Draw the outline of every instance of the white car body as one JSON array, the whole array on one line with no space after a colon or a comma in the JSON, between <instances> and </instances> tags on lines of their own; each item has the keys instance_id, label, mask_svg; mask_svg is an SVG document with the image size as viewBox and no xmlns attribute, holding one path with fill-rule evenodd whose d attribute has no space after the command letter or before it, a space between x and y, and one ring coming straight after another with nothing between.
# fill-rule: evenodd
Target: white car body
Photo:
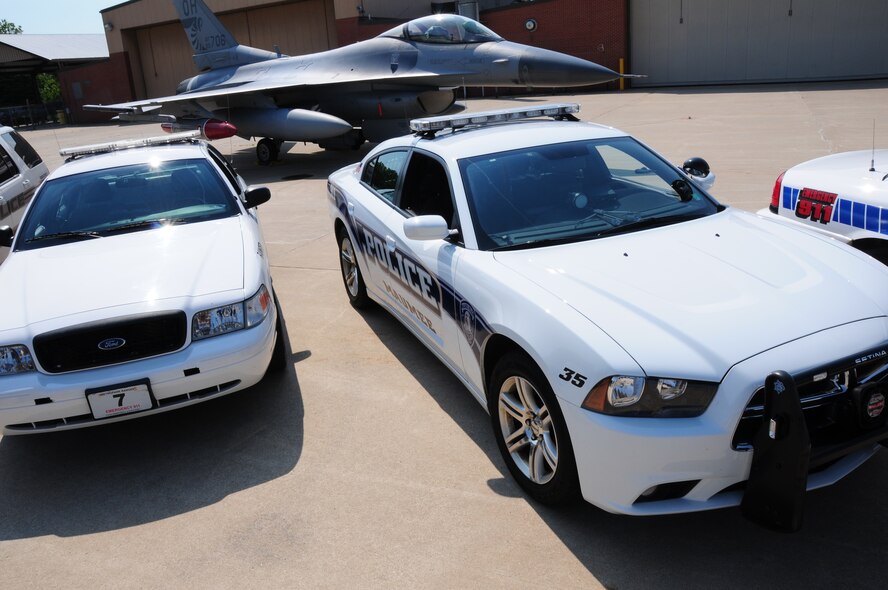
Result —
<instances>
[{"instance_id":1,"label":"white car body","mask_svg":"<svg viewBox=\"0 0 888 590\"><path fill-rule=\"evenodd\" d=\"M16 228L28 203L36 190L48 174L48 168L41 158L24 138L11 127L0 127L0 226L8 226ZM0 263L5 257L8 251L4 248L0 248Z\"/></svg>"},{"instance_id":2,"label":"white car body","mask_svg":"<svg viewBox=\"0 0 888 590\"><path fill-rule=\"evenodd\" d=\"M564 142L629 137L618 130L582 122L525 121L394 139L377 146L360 163L332 173L328 183L330 214L338 233L347 231L368 296L401 321L461 380L477 400L491 412L491 379L505 350L525 355L538 367L557 400L572 446L580 492L587 501L610 512L641 515L695 511L737 505L744 495L739 488L749 477L753 457L751 440L732 441L748 405L771 371L783 370L800 377L824 367L843 371L865 355L884 369L888 346L888 271L872 259L836 242L728 208L698 219L571 243L498 251L479 247L478 224L460 166L477 156ZM616 375L673 378L717 384L717 391L705 411L694 417L635 417L600 413L582 407L593 386ZM460 227L458 235L432 237L440 223L396 206L416 153L432 157L445 168ZM409 157L392 204L361 177L381 156L406 147ZM807 478L807 489L832 484L862 463L878 449L876 444L864 444ZM346 288L350 290L350 267L343 266ZM350 255L341 245L343 260Z\"/></svg>"},{"instance_id":3,"label":"white car body","mask_svg":"<svg viewBox=\"0 0 888 590\"><path fill-rule=\"evenodd\" d=\"M888 265L888 149L836 153L799 164L785 171L775 183L770 206L759 211L760 215L773 217L775 213L780 220L827 235L869 253Z\"/></svg>"},{"instance_id":4,"label":"white car body","mask_svg":"<svg viewBox=\"0 0 888 590\"><path fill-rule=\"evenodd\" d=\"M189 405L253 386L263 377L279 339L278 316L262 234L255 209L246 202L248 188L218 153L212 157L204 143L182 143L160 147L129 149L74 159L53 172L32 201L8 258L0 268L0 301L4 302L0 322L0 361L13 362L11 349L2 346L24 345L32 356L33 369L0 374L0 426L4 435L57 431L130 419ZM233 212L221 218L105 235L99 239L63 240L28 250L24 234L43 192L73 176L151 162L150 166L172 165L181 161L203 162L221 182ZM258 325L194 341L192 321L197 312L248 300L265 286L268 313ZM140 341L161 338L156 332L183 331L181 342L159 352L130 353L136 358L102 359L120 344L121 356L128 346L148 347ZM66 348L87 350L82 357L47 348L55 361L41 354L40 338L67 333L75 340L59 340ZM88 399L93 390L110 390L119 397L118 406L101 413L98 397ZM145 329L133 327L132 337L125 336L129 319ZM128 389L134 384L139 391L131 406Z\"/></svg>"}]
</instances>

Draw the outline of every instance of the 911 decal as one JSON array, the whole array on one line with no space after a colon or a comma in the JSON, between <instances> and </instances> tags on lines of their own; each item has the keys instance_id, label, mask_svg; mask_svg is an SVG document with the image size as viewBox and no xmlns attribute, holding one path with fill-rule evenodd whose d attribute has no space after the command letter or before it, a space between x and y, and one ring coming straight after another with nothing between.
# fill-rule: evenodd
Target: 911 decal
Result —
<instances>
[{"instance_id":1,"label":"911 decal","mask_svg":"<svg viewBox=\"0 0 888 590\"><path fill-rule=\"evenodd\" d=\"M838 196L837 194L807 188L803 188L798 195L798 199L795 210L795 215L800 218L819 222L822 224L828 224L832 218L834 205Z\"/></svg>"},{"instance_id":2,"label":"911 decal","mask_svg":"<svg viewBox=\"0 0 888 590\"><path fill-rule=\"evenodd\" d=\"M567 367L563 368L563 373L558 375L559 378L570 383L578 388L584 386L587 380L587 377Z\"/></svg>"}]
</instances>

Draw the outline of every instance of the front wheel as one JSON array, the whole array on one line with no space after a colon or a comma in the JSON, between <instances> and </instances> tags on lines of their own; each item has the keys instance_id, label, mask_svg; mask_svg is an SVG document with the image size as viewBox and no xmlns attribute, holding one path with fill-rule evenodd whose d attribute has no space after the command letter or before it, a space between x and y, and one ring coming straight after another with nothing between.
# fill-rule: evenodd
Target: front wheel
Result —
<instances>
[{"instance_id":1,"label":"front wheel","mask_svg":"<svg viewBox=\"0 0 888 590\"><path fill-rule=\"evenodd\" d=\"M522 353L510 353L503 357L494 368L489 385L488 407L497 444L511 474L528 494L541 503L553 505L566 503L580 496L575 459L563 415L553 392L542 372L530 357Z\"/></svg>"},{"instance_id":2,"label":"front wheel","mask_svg":"<svg viewBox=\"0 0 888 590\"><path fill-rule=\"evenodd\" d=\"M347 230L343 228L337 232L339 246L341 273L350 304L357 309L364 309L369 305L370 301L366 290L366 286L358 262L356 252Z\"/></svg>"},{"instance_id":3,"label":"front wheel","mask_svg":"<svg viewBox=\"0 0 888 590\"><path fill-rule=\"evenodd\" d=\"M278 159L280 151L280 144L272 139L264 138L257 143L256 151L257 159L260 165L268 165L272 162Z\"/></svg>"}]
</instances>

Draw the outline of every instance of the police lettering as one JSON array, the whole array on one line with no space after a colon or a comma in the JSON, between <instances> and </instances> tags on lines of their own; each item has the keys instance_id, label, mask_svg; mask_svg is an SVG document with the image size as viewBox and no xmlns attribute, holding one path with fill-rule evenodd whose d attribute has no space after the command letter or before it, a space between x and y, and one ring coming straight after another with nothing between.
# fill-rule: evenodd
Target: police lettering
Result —
<instances>
[{"instance_id":1,"label":"police lettering","mask_svg":"<svg viewBox=\"0 0 888 590\"><path fill-rule=\"evenodd\" d=\"M376 260L377 264L413 292L440 315L440 289L430 274L421 266L398 250L389 251L382 239L365 228L362 228L366 250Z\"/></svg>"},{"instance_id":2,"label":"police lettering","mask_svg":"<svg viewBox=\"0 0 888 590\"><path fill-rule=\"evenodd\" d=\"M796 216L803 219L810 219L813 221L818 221L822 224L828 224L832 217L833 207L837 198L837 194L812 189L808 188L804 188L800 193L795 212Z\"/></svg>"}]
</instances>

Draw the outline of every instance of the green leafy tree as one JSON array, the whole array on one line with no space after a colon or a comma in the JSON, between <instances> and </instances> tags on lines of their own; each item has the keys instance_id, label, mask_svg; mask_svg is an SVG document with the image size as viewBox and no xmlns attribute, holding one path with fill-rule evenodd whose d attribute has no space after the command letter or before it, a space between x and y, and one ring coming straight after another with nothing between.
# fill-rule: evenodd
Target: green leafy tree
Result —
<instances>
[{"instance_id":1,"label":"green leafy tree","mask_svg":"<svg viewBox=\"0 0 888 590\"><path fill-rule=\"evenodd\" d=\"M4 19L0 19L0 34L21 34L23 31L22 27L15 24Z\"/></svg>"},{"instance_id":2,"label":"green leafy tree","mask_svg":"<svg viewBox=\"0 0 888 590\"><path fill-rule=\"evenodd\" d=\"M57 78L54 74L46 73L37 74L37 85L41 100L44 103L50 103L61 99L61 89Z\"/></svg>"}]
</instances>

